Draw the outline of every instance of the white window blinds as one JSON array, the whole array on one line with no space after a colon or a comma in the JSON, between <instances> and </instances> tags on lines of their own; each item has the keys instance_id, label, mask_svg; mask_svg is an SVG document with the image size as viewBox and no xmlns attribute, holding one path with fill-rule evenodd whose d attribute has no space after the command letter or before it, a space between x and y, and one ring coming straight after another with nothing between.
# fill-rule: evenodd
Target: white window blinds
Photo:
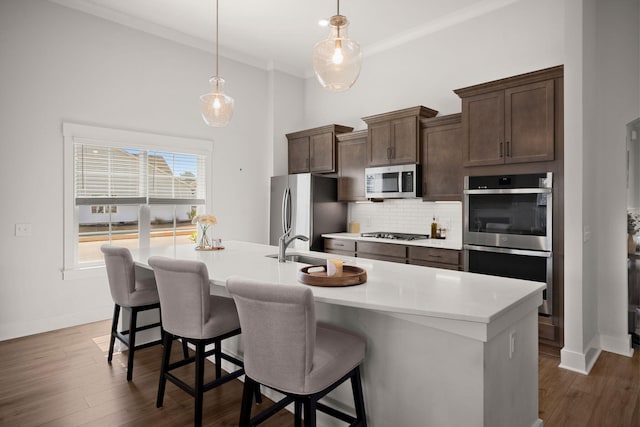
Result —
<instances>
[{"instance_id":1,"label":"white window blinds","mask_svg":"<svg viewBox=\"0 0 640 427\"><path fill-rule=\"evenodd\" d=\"M199 155L154 151L98 145L89 140L78 138L74 140L74 196L76 205L141 204L174 204L196 205L205 203L205 158Z\"/></svg>"}]
</instances>

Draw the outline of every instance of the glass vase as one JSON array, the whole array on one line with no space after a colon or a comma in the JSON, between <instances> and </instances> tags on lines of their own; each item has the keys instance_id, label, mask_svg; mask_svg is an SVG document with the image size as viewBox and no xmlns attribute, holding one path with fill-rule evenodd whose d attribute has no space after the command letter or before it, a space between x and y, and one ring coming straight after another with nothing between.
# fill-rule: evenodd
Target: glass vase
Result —
<instances>
[{"instance_id":1,"label":"glass vase","mask_svg":"<svg viewBox=\"0 0 640 427\"><path fill-rule=\"evenodd\" d=\"M212 227L208 225L200 225L198 228L197 236L196 240L197 244L196 249L199 250L211 250L213 246Z\"/></svg>"}]
</instances>

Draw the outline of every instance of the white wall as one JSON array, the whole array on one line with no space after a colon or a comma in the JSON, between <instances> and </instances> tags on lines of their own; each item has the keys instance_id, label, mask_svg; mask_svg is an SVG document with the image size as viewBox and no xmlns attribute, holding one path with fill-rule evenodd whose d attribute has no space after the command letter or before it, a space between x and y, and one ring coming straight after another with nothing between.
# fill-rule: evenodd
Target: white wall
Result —
<instances>
[{"instance_id":1,"label":"white wall","mask_svg":"<svg viewBox=\"0 0 640 427\"><path fill-rule=\"evenodd\" d=\"M565 203L566 224L565 237L565 346L562 352L562 367L588 373L601 350L631 355L630 338L627 332L626 219L626 154L625 125L640 114L638 75L640 68L638 20L639 12L637 0L619 0L611 2L592 0L567 0L567 64L564 78L570 85L565 88L565 174L566 178Z\"/></svg>"},{"instance_id":2,"label":"white wall","mask_svg":"<svg viewBox=\"0 0 640 427\"><path fill-rule=\"evenodd\" d=\"M556 0L521 0L496 11L433 33L407 44L370 56L364 47L364 59L360 78L349 91L337 94L324 91L315 79L307 79L305 102L308 126L317 126L329 123L345 124L360 129L366 126L359 118L370 115L420 105L435 109L442 115L461 111L461 100L452 90L539 69L562 64L564 59L563 40L563 3ZM358 19L354 15L351 19L351 34L355 34Z\"/></svg>"},{"instance_id":3,"label":"white wall","mask_svg":"<svg viewBox=\"0 0 640 427\"><path fill-rule=\"evenodd\" d=\"M105 276L65 281L61 279L63 240L62 121L70 121L102 126L214 140L213 207L220 224L216 227L221 238L266 242L268 187L271 165L265 111L268 105L267 72L221 58L220 71L227 81L227 92L236 100L234 119L226 129L208 128L200 117L198 96L209 91L208 81L215 69L214 55L187 47L48 2L39 0L21 1L0 1L0 128L3 132L0 147L0 178L3 199L0 219L0 340L111 317L112 305ZM29 237L14 237L15 223L32 223L33 234Z\"/></svg>"},{"instance_id":4,"label":"white wall","mask_svg":"<svg viewBox=\"0 0 640 427\"><path fill-rule=\"evenodd\" d=\"M273 90L274 116L273 125L274 129L273 138L273 171L272 176L284 175L288 173L288 146L286 134L304 129L304 109L300 107L304 97L304 80L275 70L271 72L273 83Z\"/></svg>"},{"instance_id":5,"label":"white wall","mask_svg":"<svg viewBox=\"0 0 640 427\"><path fill-rule=\"evenodd\" d=\"M564 250L565 254L564 263L564 346L561 356L561 366L586 373L585 340L583 334L584 320L583 285L583 259L584 255L583 238L583 214L588 214L583 206L584 171L589 169L584 164L584 122L583 105L588 96L583 96L584 81L583 74L583 51L585 22L583 8L583 0L565 0L566 9L565 36L564 103L564 122L565 163L564 167L565 183L565 219L569 218L572 220L565 220ZM596 321L595 312L592 321Z\"/></svg>"},{"instance_id":6,"label":"white wall","mask_svg":"<svg viewBox=\"0 0 640 427\"><path fill-rule=\"evenodd\" d=\"M596 157L597 171L596 190L597 238L599 251L597 255L598 311L598 328L601 349L624 354L630 347L630 337L627 331L627 317L618 315L627 312L628 303L627 290L626 203L626 124L640 116L640 87L637 77L640 73L640 56L637 49L640 40L639 17L640 8L638 0L617 0L612 2L598 2L596 7L597 21L596 53L597 57L597 100L593 113L599 125L596 134Z\"/></svg>"}]
</instances>

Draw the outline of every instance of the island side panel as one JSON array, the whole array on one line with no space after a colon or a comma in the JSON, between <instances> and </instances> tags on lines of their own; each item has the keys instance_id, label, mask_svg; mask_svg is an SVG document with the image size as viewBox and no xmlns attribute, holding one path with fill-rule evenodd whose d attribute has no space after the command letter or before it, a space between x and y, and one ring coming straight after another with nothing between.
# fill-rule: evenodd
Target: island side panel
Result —
<instances>
[{"instance_id":1,"label":"island side panel","mask_svg":"<svg viewBox=\"0 0 640 427\"><path fill-rule=\"evenodd\" d=\"M397 426L483 426L484 414L484 342L428 327L417 323L397 318L381 312L320 303L316 303L316 314L318 319L362 334L367 337L367 349L362 371L368 425L372 427ZM331 405L353 411L353 402L350 387L343 385L328 396L326 401ZM337 426L341 424L319 414L319 426Z\"/></svg>"},{"instance_id":2,"label":"island side panel","mask_svg":"<svg viewBox=\"0 0 640 427\"><path fill-rule=\"evenodd\" d=\"M485 426L517 426L529 427L542 426L542 422L538 417L538 316L537 309L528 313L492 338L485 346L485 391Z\"/></svg>"}]
</instances>

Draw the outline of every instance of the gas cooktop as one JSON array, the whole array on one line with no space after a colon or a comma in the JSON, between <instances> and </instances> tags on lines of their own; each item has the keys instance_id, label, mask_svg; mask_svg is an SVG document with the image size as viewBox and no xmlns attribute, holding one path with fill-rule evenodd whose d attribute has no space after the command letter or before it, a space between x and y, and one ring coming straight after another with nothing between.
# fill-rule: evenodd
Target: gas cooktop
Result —
<instances>
[{"instance_id":1,"label":"gas cooktop","mask_svg":"<svg viewBox=\"0 0 640 427\"><path fill-rule=\"evenodd\" d=\"M416 234L406 233L384 232L368 232L364 233L361 233L361 237L367 237L380 238L400 240L405 240L409 241L411 240L428 239L430 235Z\"/></svg>"}]
</instances>

